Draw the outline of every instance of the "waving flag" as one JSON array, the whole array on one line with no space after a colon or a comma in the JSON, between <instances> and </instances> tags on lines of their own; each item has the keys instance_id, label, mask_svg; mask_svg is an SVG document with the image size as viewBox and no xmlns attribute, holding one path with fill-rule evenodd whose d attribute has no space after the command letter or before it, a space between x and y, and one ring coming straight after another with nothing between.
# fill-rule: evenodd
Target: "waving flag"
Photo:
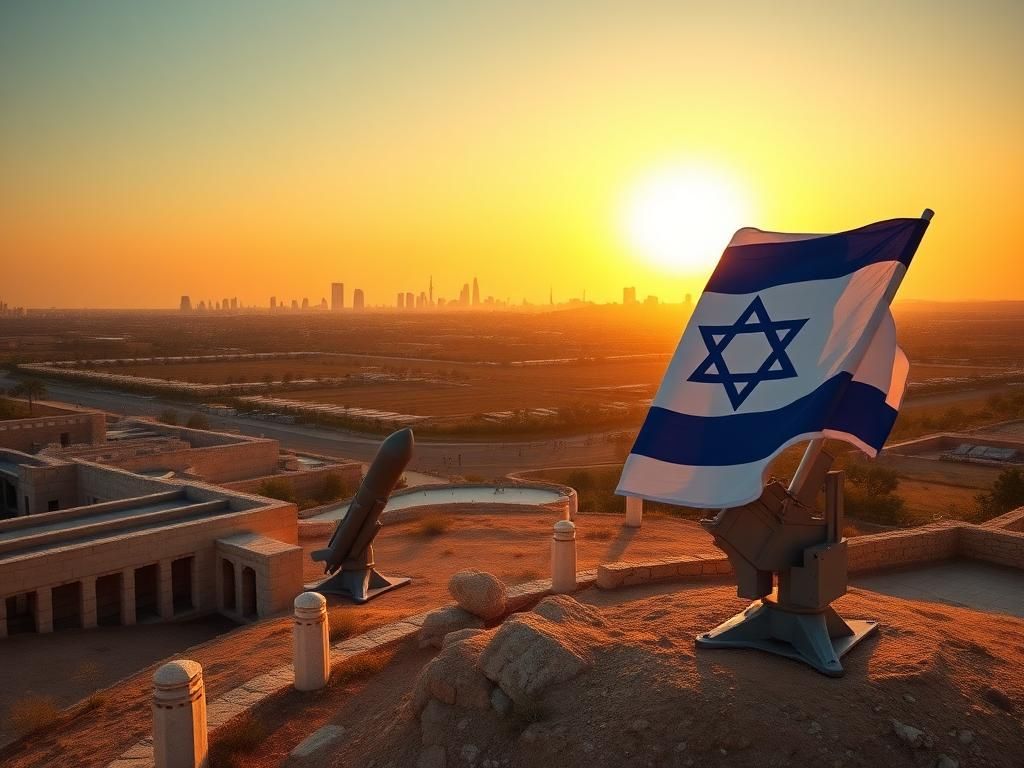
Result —
<instances>
[{"instance_id":1,"label":"waving flag","mask_svg":"<svg viewBox=\"0 0 1024 768\"><path fill-rule=\"evenodd\" d=\"M737 231L725 251L689 321L655 399L623 469L617 493L694 507L721 508L745 504L760 496L767 465L788 445L822 436L846 440L873 457L882 447L893 425L904 393L909 364L899 347L889 305L927 228L928 218L884 220L852 231L829 235L771 233L749 228Z\"/></svg>"}]
</instances>

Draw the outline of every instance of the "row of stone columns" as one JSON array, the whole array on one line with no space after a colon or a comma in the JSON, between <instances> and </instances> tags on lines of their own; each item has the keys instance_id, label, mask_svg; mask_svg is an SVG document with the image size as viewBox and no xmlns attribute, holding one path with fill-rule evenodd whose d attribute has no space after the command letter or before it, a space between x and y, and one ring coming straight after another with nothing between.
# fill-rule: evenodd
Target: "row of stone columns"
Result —
<instances>
[{"instance_id":1,"label":"row of stone columns","mask_svg":"<svg viewBox=\"0 0 1024 768\"><path fill-rule=\"evenodd\" d=\"M168 620L175 616L174 605L172 559L162 559L157 564L158 613L161 619ZM80 579L79 615L82 628L89 629L97 626L97 596L96 587L99 576L87 576ZM137 620L136 611L135 566L121 570L120 603L120 624L133 625ZM39 587L34 592L34 619L35 631L40 634L53 632L52 587ZM198 608L197 570L195 557L191 557L190 592L193 606ZM0 638L8 636L8 628L6 598L0 598ZM16 597L16 613L24 613L27 609L28 595L19 593ZM239 594L241 599L241 586L236 584Z\"/></svg>"}]
</instances>

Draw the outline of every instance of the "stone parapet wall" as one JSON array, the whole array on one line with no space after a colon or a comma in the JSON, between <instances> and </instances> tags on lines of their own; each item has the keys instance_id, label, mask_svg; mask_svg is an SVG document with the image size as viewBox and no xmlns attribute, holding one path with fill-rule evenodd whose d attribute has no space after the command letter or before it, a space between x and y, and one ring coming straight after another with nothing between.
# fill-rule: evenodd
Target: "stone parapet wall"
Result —
<instances>
[{"instance_id":1,"label":"stone parapet wall","mask_svg":"<svg viewBox=\"0 0 1024 768\"><path fill-rule=\"evenodd\" d=\"M622 561L600 565L597 572L597 586L602 589L612 589L659 581L680 580L721 577L732 573L731 565L725 556L683 555L683 556L647 561Z\"/></svg>"},{"instance_id":2,"label":"stone parapet wall","mask_svg":"<svg viewBox=\"0 0 1024 768\"><path fill-rule=\"evenodd\" d=\"M893 566L914 564L949 559L958 555L959 531L963 525L955 522L945 522L926 525L918 528L885 532L855 537L848 540L848 572L853 573L875 570Z\"/></svg>"},{"instance_id":3,"label":"stone parapet wall","mask_svg":"<svg viewBox=\"0 0 1024 768\"><path fill-rule=\"evenodd\" d=\"M964 526L960 531L960 551L963 557L1016 568L1024 568L1024 531L1004 530L979 526Z\"/></svg>"},{"instance_id":4,"label":"stone parapet wall","mask_svg":"<svg viewBox=\"0 0 1024 768\"><path fill-rule=\"evenodd\" d=\"M848 573L857 573L947 560L960 557L1024 569L1024 507L980 525L951 521L935 523L911 529L889 531L847 539ZM712 578L732 573L732 568L725 556L682 555L677 557L648 561L622 561L600 565L598 569L597 584L599 588L612 589L660 581Z\"/></svg>"},{"instance_id":5,"label":"stone parapet wall","mask_svg":"<svg viewBox=\"0 0 1024 768\"><path fill-rule=\"evenodd\" d=\"M77 410L50 408L61 412L50 415L31 418L0 421L0 447L21 451L32 452L52 443L61 443L61 436L67 434L67 443L84 443L91 444L103 442L106 434L106 419L103 413Z\"/></svg>"},{"instance_id":6,"label":"stone parapet wall","mask_svg":"<svg viewBox=\"0 0 1024 768\"><path fill-rule=\"evenodd\" d=\"M361 479L362 467L359 462L343 462L309 469L272 473L244 480L222 483L225 488L247 493L258 494L260 486L265 482L271 480L284 480L290 484L298 498L312 498L320 490L326 477L333 475L339 476L348 490L354 494Z\"/></svg>"},{"instance_id":7,"label":"stone parapet wall","mask_svg":"<svg viewBox=\"0 0 1024 768\"><path fill-rule=\"evenodd\" d=\"M1013 531L1024 531L1024 506L982 523L980 527L987 528L994 528Z\"/></svg>"}]
</instances>

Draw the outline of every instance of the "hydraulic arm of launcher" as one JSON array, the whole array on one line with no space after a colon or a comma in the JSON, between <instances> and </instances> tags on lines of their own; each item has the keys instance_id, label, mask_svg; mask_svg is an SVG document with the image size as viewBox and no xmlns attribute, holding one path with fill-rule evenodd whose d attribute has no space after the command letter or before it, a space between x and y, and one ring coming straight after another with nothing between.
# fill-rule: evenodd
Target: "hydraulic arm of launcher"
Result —
<instances>
[{"instance_id":1,"label":"hydraulic arm of launcher","mask_svg":"<svg viewBox=\"0 0 1024 768\"><path fill-rule=\"evenodd\" d=\"M799 660L830 676L842 675L841 656L878 627L874 621L844 621L829 604L847 591L847 547L842 535L843 521L842 472L829 472L833 458L822 451L820 442L810 446L789 490L776 480L767 485L759 499L737 508L726 509L701 524L714 536L715 542L728 556L737 577L737 595L755 600L747 609L696 640L699 647L737 647L756 648ZM825 487L825 514L815 511L817 495Z\"/></svg>"}]
</instances>

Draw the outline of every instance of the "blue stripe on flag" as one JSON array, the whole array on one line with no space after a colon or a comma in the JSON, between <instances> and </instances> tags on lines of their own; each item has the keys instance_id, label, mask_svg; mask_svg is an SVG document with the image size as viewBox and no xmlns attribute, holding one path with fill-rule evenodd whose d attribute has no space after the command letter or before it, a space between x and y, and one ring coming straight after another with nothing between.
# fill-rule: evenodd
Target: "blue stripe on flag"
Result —
<instances>
[{"instance_id":1,"label":"blue stripe on flag","mask_svg":"<svg viewBox=\"0 0 1024 768\"><path fill-rule=\"evenodd\" d=\"M631 452L670 463L692 466L724 466L748 463L768 457L786 442L800 435L831 429L852 434L875 449L881 449L896 419L897 411L885 403L886 394L877 388L852 380L851 374L844 372L835 376L807 395L777 410L712 417L683 414L655 406L651 408Z\"/></svg>"},{"instance_id":2,"label":"blue stripe on flag","mask_svg":"<svg viewBox=\"0 0 1024 768\"><path fill-rule=\"evenodd\" d=\"M777 285L843 277L871 264L894 260L908 267L929 222L922 219L895 219L870 225L852 231L794 241L733 246L726 249L704 291L729 294L753 293Z\"/></svg>"}]
</instances>

